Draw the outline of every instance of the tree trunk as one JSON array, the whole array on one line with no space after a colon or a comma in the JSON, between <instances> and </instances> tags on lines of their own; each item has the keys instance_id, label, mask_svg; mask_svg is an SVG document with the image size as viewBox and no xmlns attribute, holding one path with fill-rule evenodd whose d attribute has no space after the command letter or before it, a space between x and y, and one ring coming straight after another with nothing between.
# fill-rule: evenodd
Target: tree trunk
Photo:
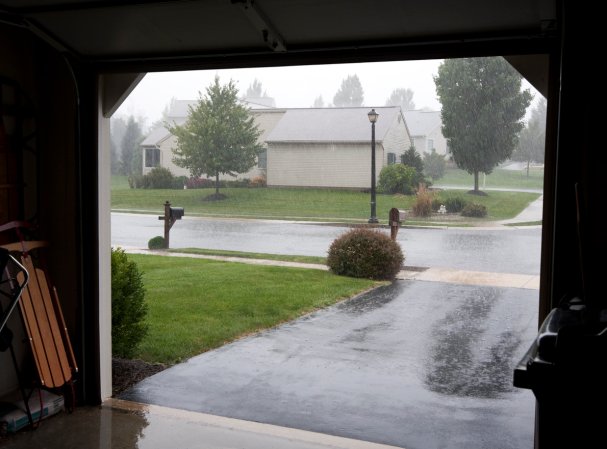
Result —
<instances>
[{"instance_id":1,"label":"tree trunk","mask_svg":"<svg viewBox=\"0 0 607 449\"><path fill-rule=\"evenodd\" d=\"M479 190L479 173L480 172L476 171L474 173L474 192L478 192Z\"/></svg>"},{"instance_id":2,"label":"tree trunk","mask_svg":"<svg viewBox=\"0 0 607 449\"><path fill-rule=\"evenodd\" d=\"M527 164L527 178L529 178L530 162L528 159Z\"/></svg>"},{"instance_id":3,"label":"tree trunk","mask_svg":"<svg viewBox=\"0 0 607 449\"><path fill-rule=\"evenodd\" d=\"M219 193L219 174L220 173L216 172L216 178L215 187L216 191L215 193L218 197Z\"/></svg>"}]
</instances>

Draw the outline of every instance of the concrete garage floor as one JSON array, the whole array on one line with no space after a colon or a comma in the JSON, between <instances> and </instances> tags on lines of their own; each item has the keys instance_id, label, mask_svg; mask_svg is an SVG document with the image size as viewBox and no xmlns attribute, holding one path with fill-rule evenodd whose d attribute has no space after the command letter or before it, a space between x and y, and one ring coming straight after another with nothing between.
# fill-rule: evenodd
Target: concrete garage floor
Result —
<instances>
[{"instance_id":1,"label":"concrete garage floor","mask_svg":"<svg viewBox=\"0 0 607 449\"><path fill-rule=\"evenodd\" d=\"M521 449L533 446L534 399L531 392L512 388L512 370L536 334L538 291L533 289L462 285L417 280L396 282L389 286L193 358L147 379L123 395L122 399L305 430L412 449L465 448Z\"/></svg>"}]
</instances>

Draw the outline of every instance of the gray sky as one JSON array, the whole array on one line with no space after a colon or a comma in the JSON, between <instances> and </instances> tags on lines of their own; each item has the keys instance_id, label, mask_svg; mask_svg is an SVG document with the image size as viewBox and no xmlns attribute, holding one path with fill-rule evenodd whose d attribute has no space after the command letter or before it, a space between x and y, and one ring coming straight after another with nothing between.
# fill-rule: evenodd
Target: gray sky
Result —
<instances>
[{"instance_id":1,"label":"gray sky","mask_svg":"<svg viewBox=\"0 0 607 449\"><path fill-rule=\"evenodd\" d=\"M194 100L199 98L199 91L204 92L206 87L210 85L216 73L223 84L232 78L243 95L255 79L259 80L269 96L275 99L277 107L311 107L318 96L322 95L325 105L333 102L333 97L346 77L355 74L359 77L364 91L364 105L369 107L382 106L395 88L411 88L414 92L413 99L417 108L427 107L434 110L440 110L440 104L437 100L433 78L437 73L440 60L428 60L426 61L410 61L285 67L154 73L148 73L116 112L117 117L132 115L145 118L148 125L160 118L163 109L173 97L180 100Z\"/></svg>"},{"instance_id":2,"label":"gray sky","mask_svg":"<svg viewBox=\"0 0 607 449\"><path fill-rule=\"evenodd\" d=\"M440 110L440 104L436 96L434 77L442 60L426 60L424 61L408 61L285 67L153 73L147 74L117 111L115 116L126 116L133 115L144 119L147 127L160 118L163 110L173 97L179 100L196 100L213 81L215 75L219 75L221 82L225 83L230 79L234 80L240 92L244 94L249 86L255 79L259 80L269 96L275 99L277 107L311 107L317 97L321 95L326 106L333 101L333 97L346 77L355 74L359 77L364 91L364 105L370 107L383 106L394 89L401 88L411 88L414 92L413 101L418 109L427 107L433 110ZM534 88L530 89L536 100L538 95ZM530 87L528 83L524 82L524 88Z\"/></svg>"}]
</instances>

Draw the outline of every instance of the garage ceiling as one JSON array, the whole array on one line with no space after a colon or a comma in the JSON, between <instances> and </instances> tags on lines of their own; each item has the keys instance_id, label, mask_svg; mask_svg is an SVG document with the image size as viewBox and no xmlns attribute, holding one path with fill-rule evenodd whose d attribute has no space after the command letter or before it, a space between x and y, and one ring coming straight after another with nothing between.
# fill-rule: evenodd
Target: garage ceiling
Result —
<instances>
[{"instance_id":1,"label":"garage ceiling","mask_svg":"<svg viewBox=\"0 0 607 449\"><path fill-rule=\"evenodd\" d=\"M406 0L257 0L0 0L0 21L29 28L58 48L82 60L101 63L156 61L185 58L219 58L257 55L287 60L286 55L352 52L368 49L431 46L428 51L433 54L452 43L497 41L505 39L525 41L532 44L543 41L556 26L555 0L438 0L434 1Z\"/></svg>"}]
</instances>

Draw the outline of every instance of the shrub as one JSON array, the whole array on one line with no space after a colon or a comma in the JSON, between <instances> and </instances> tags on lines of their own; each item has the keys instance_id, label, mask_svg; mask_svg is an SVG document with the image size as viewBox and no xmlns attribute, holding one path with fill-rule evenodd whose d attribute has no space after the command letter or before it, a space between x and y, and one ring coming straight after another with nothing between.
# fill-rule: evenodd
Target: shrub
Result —
<instances>
[{"instance_id":1,"label":"shrub","mask_svg":"<svg viewBox=\"0 0 607 449\"><path fill-rule=\"evenodd\" d=\"M361 278L378 279L378 280L393 279L401 269L404 261L404 257L399 244L386 235L379 231L363 228L359 228L347 232L333 241L328 252L327 264L332 272L339 275Z\"/></svg>"},{"instance_id":2,"label":"shrub","mask_svg":"<svg viewBox=\"0 0 607 449\"><path fill-rule=\"evenodd\" d=\"M142 188L143 186L143 176L139 175L130 175L128 178L128 182L129 186L131 189L135 189Z\"/></svg>"},{"instance_id":3,"label":"shrub","mask_svg":"<svg viewBox=\"0 0 607 449\"><path fill-rule=\"evenodd\" d=\"M440 206L444 204L444 202L441 198L435 197L432 200L432 211L436 212L439 210Z\"/></svg>"},{"instance_id":4,"label":"shrub","mask_svg":"<svg viewBox=\"0 0 607 449\"><path fill-rule=\"evenodd\" d=\"M143 188L148 189L172 189L174 185L174 177L170 170L166 168L162 167L154 167L149 173L143 176Z\"/></svg>"},{"instance_id":5,"label":"shrub","mask_svg":"<svg viewBox=\"0 0 607 449\"><path fill-rule=\"evenodd\" d=\"M476 203L469 203L462 209L461 214L462 216L471 217L484 217L487 215L487 211L486 206Z\"/></svg>"},{"instance_id":6,"label":"shrub","mask_svg":"<svg viewBox=\"0 0 607 449\"><path fill-rule=\"evenodd\" d=\"M112 249L111 258L112 302L112 351L114 356L125 358L129 358L133 356L137 347L147 333L148 329L145 320L147 313L147 306L145 302L145 292L142 279L142 275L136 263L128 258L123 249Z\"/></svg>"},{"instance_id":7,"label":"shrub","mask_svg":"<svg viewBox=\"0 0 607 449\"><path fill-rule=\"evenodd\" d=\"M401 163L410 167L414 168L417 172L421 174L424 169L424 164L420 155L416 150L415 146L411 145L408 150L403 153L400 157Z\"/></svg>"},{"instance_id":8,"label":"shrub","mask_svg":"<svg viewBox=\"0 0 607 449\"><path fill-rule=\"evenodd\" d=\"M414 168L400 164L393 164L384 167L381 171L378 182L378 191L382 193L388 193L392 194L396 193L411 194L416 186L415 182L416 176L416 172Z\"/></svg>"},{"instance_id":9,"label":"shrub","mask_svg":"<svg viewBox=\"0 0 607 449\"><path fill-rule=\"evenodd\" d=\"M248 178L243 178L241 179L232 180L224 181L224 183L225 187L240 188L249 187L250 182Z\"/></svg>"},{"instance_id":10,"label":"shrub","mask_svg":"<svg viewBox=\"0 0 607 449\"><path fill-rule=\"evenodd\" d=\"M187 189L196 189L211 188L215 186L215 181L208 178L202 178L192 177L187 180L185 184ZM222 187L221 184L220 182L220 187Z\"/></svg>"},{"instance_id":11,"label":"shrub","mask_svg":"<svg viewBox=\"0 0 607 449\"><path fill-rule=\"evenodd\" d=\"M432 214L433 198L433 194L427 190L423 189L417 193L415 202L412 206L412 210L415 215L421 217L427 217Z\"/></svg>"},{"instance_id":12,"label":"shrub","mask_svg":"<svg viewBox=\"0 0 607 449\"><path fill-rule=\"evenodd\" d=\"M148 241L148 248L152 250L157 249L164 249L165 247L165 241L164 237L160 236L156 236L154 237Z\"/></svg>"},{"instance_id":13,"label":"shrub","mask_svg":"<svg viewBox=\"0 0 607 449\"><path fill-rule=\"evenodd\" d=\"M252 178L250 182L250 187L266 187L267 185L267 181L265 176L259 176Z\"/></svg>"},{"instance_id":14,"label":"shrub","mask_svg":"<svg viewBox=\"0 0 607 449\"><path fill-rule=\"evenodd\" d=\"M445 156L437 153L435 149L432 149L431 153L425 154L423 162L424 166L424 171L425 175L429 176L435 181L443 177L446 169L446 165Z\"/></svg>"},{"instance_id":15,"label":"shrub","mask_svg":"<svg viewBox=\"0 0 607 449\"><path fill-rule=\"evenodd\" d=\"M460 197L455 196L451 196L444 199L444 203L447 212L452 213L457 213L461 212L466 205L467 204L466 200Z\"/></svg>"}]
</instances>

